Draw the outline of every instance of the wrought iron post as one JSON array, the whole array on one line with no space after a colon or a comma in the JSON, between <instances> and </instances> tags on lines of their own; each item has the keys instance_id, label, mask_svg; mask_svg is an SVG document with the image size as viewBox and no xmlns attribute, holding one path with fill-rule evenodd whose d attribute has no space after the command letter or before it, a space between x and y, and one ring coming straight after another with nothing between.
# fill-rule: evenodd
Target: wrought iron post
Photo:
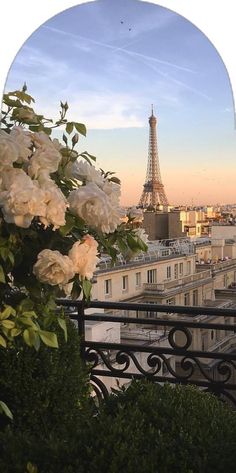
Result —
<instances>
[{"instance_id":1,"label":"wrought iron post","mask_svg":"<svg viewBox=\"0 0 236 473\"><path fill-rule=\"evenodd\" d=\"M80 353L82 361L85 363L85 323L84 314L85 316L84 309L84 303L82 300L81 303L78 307L77 311L78 315L78 331L80 338Z\"/></svg>"}]
</instances>

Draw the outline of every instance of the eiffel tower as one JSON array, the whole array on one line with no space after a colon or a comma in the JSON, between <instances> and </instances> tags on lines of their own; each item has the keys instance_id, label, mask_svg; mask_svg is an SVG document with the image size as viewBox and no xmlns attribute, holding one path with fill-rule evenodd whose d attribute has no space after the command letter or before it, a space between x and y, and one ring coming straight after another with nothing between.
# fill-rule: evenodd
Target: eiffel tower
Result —
<instances>
[{"instance_id":1,"label":"eiffel tower","mask_svg":"<svg viewBox=\"0 0 236 473\"><path fill-rule=\"evenodd\" d=\"M146 178L143 191L139 203L139 207L144 208L152 207L155 211L160 205L166 206L168 205L168 201L165 193L164 186L161 179L160 168L158 154L157 141L157 137L156 128L157 120L153 113L153 105L152 108L152 113L149 119L150 130L149 137L149 145L148 160Z\"/></svg>"}]
</instances>

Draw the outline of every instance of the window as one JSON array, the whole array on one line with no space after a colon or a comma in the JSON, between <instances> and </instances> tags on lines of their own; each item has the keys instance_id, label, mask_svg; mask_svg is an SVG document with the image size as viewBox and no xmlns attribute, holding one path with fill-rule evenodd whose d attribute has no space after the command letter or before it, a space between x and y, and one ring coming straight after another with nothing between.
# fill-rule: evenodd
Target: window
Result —
<instances>
[{"instance_id":1,"label":"window","mask_svg":"<svg viewBox=\"0 0 236 473\"><path fill-rule=\"evenodd\" d=\"M105 296L111 296L112 288L112 283L111 279L108 279L104 281L104 290Z\"/></svg>"},{"instance_id":2,"label":"window","mask_svg":"<svg viewBox=\"0 0 236 473\"><path fill-rule=\"evenodd\" d=\"M186 306L190 305L190 294L189 293L185 293L184 296L184 305Z\"/></svg>"},{"instance_id":3,"label":"window","mask_svg":"<svg viewBox=\"0 0 236 473\"><path fill-rule=\"evenodd\" d=\"M170 250L166 249L168 250L162 250L161 252L161 256L166 257L164 256L169 256L170 254Z\"/></svg>"},{"instance_id":4,"label":"window","mask_svg":"<svg viewBox=\"0 0 236 473\"><path fill-rule=\"evenodd\" d=\"M191 274L191 261L187 261L187 273L188 275Z\"/></svg>"},{"instance_id":5,"label":"window","mask_svg":"<svg viewBox=\"0 0 236 473\"><path fill-rule=\"evenodd\" d=\"M147 282L151 284L154 283L156 283L156 269L151 269L153 270L148 270L147 273Z\"/></svg>"},{"instance_id":6,"label":"window","mask_svg":"<svg viewBox=\"0 0 236 473\"><path fill-rule=\"evenodd\" d=\"M158 315L156 311L147 311L146 313L146 317L149 318L157 318L157 314ZM155 302L153 301L148 301L145 303L150 304L155 304Z\"/></svg>"},{"instance_id":7,"label":"window","mask_svg":"<svg viewBox=\"0 0 236 473\"><path fill-rule=\"evenodd\" d=\"M179 275L182 276L183 274L183 263L180 263L179 266Z\"/></svg>"},{"instance_id":8,"label":"window","mask_svg":"<svg viewBox=\"0 0 236 473\"><path fill-rule=\"evenodd\" d=\"M122 291L128 291L128 276L122 276Z\"/></svg>"},{"instance_id":9,"label":"window","mask_svg":"<svg viewBox=\"0 0 236 473\"><path fill-rule=\"evenodd\" d=\"M140 287L141 287L141 272L139 272L135 274L135 284L137 288Z\"/></svg>"},{"instance_id":10,"label":"window","mask_svg":"<svg viewBox=\"0 0 236 473\"><path fill-rule=\"evenodd\" d=\"M167 279L170 279L171 277L171 266L167 266Z\"/></svg>"},{"instance_id":11,"label":"window","mask_svg":"<svg viewBox=\"0 0 236 473\"><path fill-rule=\"evenodd\" d=\"M197 306L198 304L198 290L194 290L193 293L193 306Z\"/></svg>"},{"instance_id":12,"label":"window","mask_svg":"<svg viewBox=\"0 0 236 473\"><path fill-rule=\"evenodd\" d=\"M175 264L174 267L174 278L177 279L178 279L178 264Z\"/></svg>"}]
</instances>

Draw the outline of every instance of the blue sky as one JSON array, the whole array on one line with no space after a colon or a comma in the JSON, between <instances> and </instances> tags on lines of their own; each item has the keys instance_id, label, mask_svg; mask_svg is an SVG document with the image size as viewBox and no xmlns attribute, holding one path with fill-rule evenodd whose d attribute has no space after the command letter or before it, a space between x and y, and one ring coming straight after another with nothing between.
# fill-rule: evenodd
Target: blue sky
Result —
<instances>
[{"instance_id":1,"label":"blue sky","mask_svg":"<svg viewBox=\"0 0 236 473\"><path fill-rule=\"evenodd\" d=\"M158 119L158 145L162 178L170 202L174 204L187 203L228 203L236 201L234 188L235 162L235 132L233 120L233 98L228 76L222 61L214 47L203 34L188 21L168 9L152 4L135 0L100 0L71 8L56 16L44 24L28 39L19 52L10 70L5 89L20 88L25 80L29 91L36 98L36 108L49 116L56 116L59 102L67 100L70 106L68 118L86 123L88 131L87 139L81 139L80 148L98 156L98 165L107 170L115 170L122 180L122 204L134 204L139 200L146 173L148 146L148 120L152 102Z\"/></svg>"}]
</instances>

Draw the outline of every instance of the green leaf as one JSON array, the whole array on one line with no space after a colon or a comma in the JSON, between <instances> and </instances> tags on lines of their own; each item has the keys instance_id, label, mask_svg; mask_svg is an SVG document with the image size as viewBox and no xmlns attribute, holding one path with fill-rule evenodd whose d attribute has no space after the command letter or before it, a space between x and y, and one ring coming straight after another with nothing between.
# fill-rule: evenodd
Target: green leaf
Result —
<instances>
[{"instance_id":1,"label":"green leaf","mask_svg":"<svg viewBox=\"0 0 236 473\"><path fill-rule=\"evenodd\" d=\"M31 131L35 132L39 131L39 125L30 125L29 128Z\"/></svg>"},{"instance_id":2,"label":"green leaf","mask_svg":"<svg viewBox=\"0 0 236 473\"><path fill-rule=\"evenodd\" d=\"M37 315L35 311L31 310L32 311L24 311L22 315L24 316L22 317L31 318L37 318Z\"/></svg>"},{"instance_id":3,"label":"green leaf","mask_svg":"<svg viewBox=\"0 0 236 473\"><path fill-rule=\"evenodd\" d=\"M10 320L3 320L2 322L1 320L1 324L4 328L9 329L15 328L15 322L14 322Z\"/></svg>"},{"instance_id":4,"label":"green leaf","mask_svg":"<svg viewBox=\"0 0 236 473\"><path fill-rule=\"evenodd\" d=\"M38 333L40 337L44 344L50 347L54 348L58 348L58 342L57 337L55 333L41 330Z\"/></svg>"},{"instance_id":5,"label":"green leaf","mask_svg":"<svg viewBox=\"0 0 236 473\"><path fill-rule=\"evenodd\" d=\"M74 125L73 122L68 122L66 125L66 131L68 134L72 134L71 133L73 130Z\"/></svg>"},{"instance_id":6,"label":"green leaf","mask_svg":"<svg viewBox=\"0 0 236 473\"><path fill-rule=\"evenodd\" d=\"M84 124L75 122L73 123L77 131L84 136L86 136L86 128Z\"/></svg>"},{"instance_id":7,"label":"green leaf","mask_svg":"<svg viewBox=\"0 0 236 473\"><path fill-rule=\"evenodd\" d=\"M37 333L31 328L27 329L25 329L23 333L23 337L25 342L28 346L33 347L37 350L39 349L40 345L40 341L38 333Z\"/></svg>"},{"instance_id":8,"label":"green leaf","mask_svg":"<svg viewBox=\"0 0 236 473\"><path fill-rule=\"evenodd\" d=\"M57 307L57 306L54 295L50 295L50 296L47 302L46 303L46 307L51 311L55 311Z\"/></svg>"},{"instance_id":9,"label":"green leaf","mask_svg":"<svg viewBox=\"0 0 236 473\"><path fill-rule=\"evenodd\" d=\"M40 338L38 334L39 333L35 333L34 343L34 347L36 351L38 351L40 347Z\"/></svg>"},{"instance_id":10,"label":"green leaf","mask_svg":"<svg viewBox=\"0 0 236 473\"><path fill-rule=\"evenodd\" d=\"M20 311L24 312L27 311L31 311L33 309L34 305L33 301L31 300L32 299L26 298L22 300L19 306Z\"/></svg>"},{"instance_id":11,"label":"green leaf","mask_svg":"<svg viewBox=\"0 0 236 473\"><path fill-rule=\"evenodd\" d=\"M92 287L92 283L88 279L84 279L82 282L82 288L86 299L89 300L90 298L91 291Z\"/></svg>"},{"instance_id":12,"label":"green leaf","mask_svg":"<svg viewBox=\"0 0 236 473\"><path fill-rule=\"evenodd\" d=\"M5 306L5 308L0 314L0 320L3 320L9 318L11 314L12 315L14 316L16 315L16 311L10 306Z\"/></svg>"},{"instance_id":13,"label":"green leaf","mask_svg":"<svg viewBox=\"0 0 236 473\"><path fill-rule=\"evenodd\" d=\"M15 257L14 259L14 255L10 250L8 254L8 260L12 263L10 264L14 265Z\"/></svg>"},{"instance_id":14,"label":"green leaf","mask_svg":"<svg viewBox=\"0 0 236 473\"><path fill-rule=\"evenodd\" d=\"M127 242L129 246L130 249L134 251L137 251L135 250L139 249L139 245L137 241L132 235L128 234L127 237Z\"/></svg>"},{"instance_id":15,"label":"green leaf","mask_svg":"<svg viewBox=\"0 0 236 473\"><path fill-rule=\"evenodd\" d=\"M37 466L34 465L30 462L28 462L27 465L27 473L38 473L38 469Z\"/></svg>"},{"instance_id":16,"label":"green leaf","mask_svg":"<svg viewBox=\"0 0 236 473\"><path fill-rule=\"evenodd\" d=\"M84 220L80 217L78 216L73 217L75 218L75 226L79 228L79 229L83 229L85 225L85 220Z\"/></svg>"},{"instance_id":17,"label":"green leaf","mask_svg":"<svg viewBox=\"0 0 236 473\"><path fill-rule=\"evenodd\" d=\"M84 155L83 153L78 155L80 158L80 156L84 158L82 159L84 159L91 165L92 165L91 162L90 158L85 154Z\"/></svg>"},{"instance_id":18,"label":"green leaf","mask_svg":"<svg viewBox=\"0 0 236 473\"><path fill-rule=\"evenodd\" d=\"M2 401L0 401L0 410L8 417L9 417L12 421L13 417L12 413L6 404Z\"/></svg>"},{"instance_id":19,"label":"green leaf","mask_svg":"<svg viewBox=\"0 0 236 473\"><path fill-rule=\"evenodd\" d=\"M60 317L58 317L58 323L59 325L62 329L64 333L65 340L67 343L67 329L66 320L64 318Z\"/></svg>"},{"instance_id":20,"label":"green leaf","mask_svg":"<svg viewBox=\"0 0 236 473\"><path fill-rule=\"evenodd\" d=\"M85 151L81 154L84 155L85 155L91 159L91 160L96 161L96 157L93 155L92 155L86 151Z\"/></svg>"},{"instance_id":21,"label":"green leaf","mask_svg":"<svg viewBox=\"0 0 236 473\"><path fill-rule=\"evenodd\" d=\"M127 246L126 244L121 237L118 237L117 240L117 244L121 253L123 253L127 251Z\"/></svg>"},{"instance_id":22,"label":"green leaf","mask_svg":"<svg viewBox=\"0 0 236 473\"><path fill-rule=\"evenodd\" d=\"M7 105L8 106L13 107L17 107L22 106L22 102L21 104L20 100L16 99L16 100L10 98L9 95L5 94L3 97L3 103Z\"/></svg>"},{"instance_id":23,"label":"green leaf","mask_svg":"<svg viewBox=\"0 0 236 473\"><path fill-rule=\"evenodd\" d=\"M138 242L139 247L142 251L147 252L148 246L145 244L143 240L138 237L137 240L137 244Z\"/></svg>"},{"instance_id":24,"label":"green leaf","mask_svg":"<svg viewBox=\"0 0 236 473\"><path fill-rule=\"evenodd\" d=\"M14 92L9 95L13 95L15 96L21 100L29 104L32 102L35 102L34 98L30 96L31 95L25 93L22 89L22 91L18 91L18 90Z\"/></svg>"},{"instance_id":25,"label":"green leaf","mask_svg":"<svg viewBox=\"0 0 236 473\"><path fill-rule=\"evenodd\" d=\"M117 256L118 252L115 248L111 247L108 249L109 254L111 257L113 261L115 261Z\"/></svg>"},{"instance_id":26,"label":"green leaf","mask_svg":"<svg viewBox=\"0 0 236 473\"><path fill-rule=\"evenodd\" d=\"M26 344L31 347L33 346L32 335L29 329L25 329L23 333L23 338Z\"/></svg>"},{"instance_id":27,"label":"green leaf","mask_svg":"<svg viewBox=\"0 0 236 473\"><path fill-rule=\"evenodd\" d=\"M42 131L48 135L50 135L52 131L52 129L48 127L42 127Z\"/></svg>"},{"instance_id":28,"label":"green leaf","mask_svg":"<svg viewBox=\"0 0 236 473\"><path fill-rule=\"evenodd\" d=\"M115 183L120 185L121 183L120 179L114 176L115 177L110 178L109 180Z\"/></svg>"},{"instance_id":29,"label":"green leaf","mask_svg":"<svg viewBox=\"0 0 236 473\"><path fill-rule=\"evenodd\" d=\"M1 247L3 248L0 248L0 255L4 262L7 260L9 252L9 249L5 247Z\"/></svg>"},{"instance_id":30,"label":"green leaf","mask_svg":"<svg viewBox=\"0 0 236 473\"><path fill-rule=\"evenodd\" d=\"M22 330L18 328L13 328L11 331L11 335L12 337L16 337L21 334Z\"/></svg>"},{"instance_id":31,"label":"green leaf","mask_svg":"<svg viewBox=\"0 0 236 473\"><path fill-rule=\"evenodd\" d=\"M66 216L66 225L62 226L59 230L62 236L66 236L71 230L74 226L75 222L75 217L70 214L67 213Z\"/></svg>"},{"instance_id":32,"label":"green leaf","mask_svg":"<svg viewBox=\"0 0 236 473\"><path fill-rule=\"evenodd\" d=\"M7 345L6 341L2 335L0 335L0 345L4 347L5 349Z\"/></svg>"},{"instance_id":33,"label":"green leaf","mask_svg":"<svg viewBox=\"0 0 236 473\"><path fill-rule=\"evenodd\" d=\"M21 316L20 318L19 316L19 321L24 325L28 327L30 327L37 331L38 330L38 326L33 322L31 318Z\"/></svg>"},{"instance_id":34,"label":"green leaf","mask_svg":"<svg viewBox=\"0 0 236 473\"><path fill-rule=\"evenodd\" d=\"M2 265L0 265L0 282L2 283L6 283L6 280L4 271Z\"/></svg>"},{"instance_id":35,"label":"green leaf","mask_svg":"<svg viewBox=\"0 0 236 473\"><path fill-rule=\"evenodd\" d=\"M74 279L76 280L74 281L71 293L71 297L72 299L76 299L80 296L81 292L81 287L79 282L78 279Z\"/></svg>"}]
</instances>

